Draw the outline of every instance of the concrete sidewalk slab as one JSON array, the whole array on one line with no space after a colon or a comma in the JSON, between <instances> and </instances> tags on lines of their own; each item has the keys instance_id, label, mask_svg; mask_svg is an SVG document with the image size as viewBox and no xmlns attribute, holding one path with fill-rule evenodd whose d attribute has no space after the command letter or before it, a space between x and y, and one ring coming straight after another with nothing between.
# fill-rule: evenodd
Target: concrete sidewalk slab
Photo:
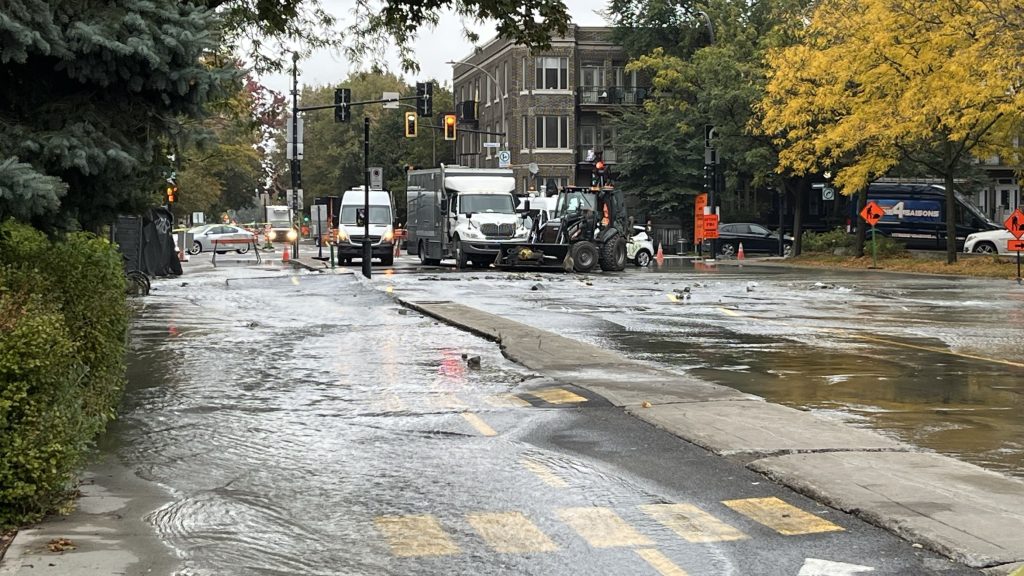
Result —
<instances>
[{"instance_id":1,"label":"concrete sidewalk slab","mask_svg":"<svg viewBox=\"0 0 1024 576\"><path fill-rule=\"evenodd\" d=\"M955 459L931 453L853 453L840 453L798 454L765 458L751 463L750 468L830 506L853 514L969 566L979 568L1024 561L1024 483Z\"/></svg>"},{"instance_id":2,"label":"concrete sidewalk slab","mask_svg":"<svg viewBox=\"0 0 1024 576\"><path fill-rule=\"evenodd\" d=\"M902 450L911 448L873 432L856 429L820 418L808 412L762 401L737 401L733 400L661 405L646 408L629 407L627 412L720 455L790 453L820 451Z\"/></svg>"}]
</instances>

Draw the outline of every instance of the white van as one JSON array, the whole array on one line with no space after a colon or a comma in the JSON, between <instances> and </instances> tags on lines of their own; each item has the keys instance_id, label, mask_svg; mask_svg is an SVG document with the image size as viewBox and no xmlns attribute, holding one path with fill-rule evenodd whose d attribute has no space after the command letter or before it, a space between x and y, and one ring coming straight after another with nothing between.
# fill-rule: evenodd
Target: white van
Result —
<instances>
[{"instance_id":1,"label":"white van","mask_svg":"<svg viewBox=\"0 0 1024 576\"><path fill-rule=\"evenodd\" d=\"M366 198L364 186L345 191L341 201L336 239L339 260L343 263L349 263L354 259L363 257L362 244L365 233L365 224L364 217ZM371 245L372 257L380 260L383 265L390 266L394 260L394 210L390 192L379 190L369 190L369 237Z\"/></svg>"}]
</instances>

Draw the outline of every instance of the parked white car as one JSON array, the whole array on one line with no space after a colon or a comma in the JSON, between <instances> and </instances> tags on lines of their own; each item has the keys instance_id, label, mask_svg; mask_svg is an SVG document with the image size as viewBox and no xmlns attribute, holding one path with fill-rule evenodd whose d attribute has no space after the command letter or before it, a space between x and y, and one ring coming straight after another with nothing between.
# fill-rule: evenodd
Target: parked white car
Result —
<instances>
[{"instance_id":1,"label":"parked white car","mask_svg":"<svg viewBox=\"0 0 1024 576\"><path fill-rule=\"evenodd\" d=\"M1000 229L996 230L991 230L969 234L966 239L964 245L964 253L970 253L997 254L1011 254L1007 249L1007 242L1015 239L1011 233L1005 229Z\"/></svg>"},{"instance_id":2,"label":"parked white car","mask_svg":"<svg viewBox=\"0 0 1024 576\"><path fill-rule=\"evenodd\" d=\"M637 266L642 267L648 267L654 255L654 249L653 242L644 226L634 226L633 234L629 239L627 246L627 258Z\"/></svg>"},{"instance_id":3,"label":"parked white car","mask_svg":"<svg viewBox=\"0 0 1024 576\"><path fill-rule=\"evenodd\" d=\"M248 252L255 240L255 235L248 231L238 227L229 225L208 225L190 230L193 234L193 242L188 251L190 255L196 255L202 252L213 250L214 246L214 240L232 240L231 248L225 250L223 245L219 246L217 252L222 254L229 250L233 250L240 254ZM248 239L249 243L242 243Z\"/></svg>"}]
</instances>

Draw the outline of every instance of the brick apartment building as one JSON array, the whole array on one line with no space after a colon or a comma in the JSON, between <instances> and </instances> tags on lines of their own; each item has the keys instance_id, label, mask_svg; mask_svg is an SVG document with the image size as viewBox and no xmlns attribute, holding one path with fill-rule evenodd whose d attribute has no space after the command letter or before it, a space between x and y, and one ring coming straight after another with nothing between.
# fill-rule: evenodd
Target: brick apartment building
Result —
<instances>
[{"instance_id":1,"label":"brick apartment building","mask_svg":"<svg viewBox=\"0 0 1024 576\"><path fill-rule=\"evenodd\" d=\"M456 151L459 164L473 167L498 167L498 150L509 149L519 194L527 194L530 190L554 192L556 187L576 184L589 186L593 164L590 151L599 152L613 173L617 159L615 130L605 118L624 107L641 105L648 91L636 74L625 70L627 58L623 49L614 43L611 28L571 26L567 36L553 39L551 49L533 54L527 48L497 37L453 67L453 91L460 120ZM466 129L507 134L504 138L496 135L470 133ZM531 164L536 166L536 174L530 173Z\"/></svg>"}]
</instances>

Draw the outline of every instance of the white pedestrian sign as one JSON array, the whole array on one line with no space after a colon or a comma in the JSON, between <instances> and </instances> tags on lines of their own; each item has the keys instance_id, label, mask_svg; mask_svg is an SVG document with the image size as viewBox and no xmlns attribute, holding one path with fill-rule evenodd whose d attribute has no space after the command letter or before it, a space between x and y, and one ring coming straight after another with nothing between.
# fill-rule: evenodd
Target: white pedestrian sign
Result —
<instances>
[{"instance_id":1,"label":"white pedestrian sign","mask_svg":"<svg viewBox=\"0 0 1024 576\"><path fill-rule=\"evenodd\" d=\"M498 166L501 168L508 168L511 164L511 155L510 151L506 150L499 151L497 156L498 160Z\"/></svg>"}]
</instances>

